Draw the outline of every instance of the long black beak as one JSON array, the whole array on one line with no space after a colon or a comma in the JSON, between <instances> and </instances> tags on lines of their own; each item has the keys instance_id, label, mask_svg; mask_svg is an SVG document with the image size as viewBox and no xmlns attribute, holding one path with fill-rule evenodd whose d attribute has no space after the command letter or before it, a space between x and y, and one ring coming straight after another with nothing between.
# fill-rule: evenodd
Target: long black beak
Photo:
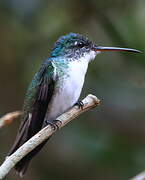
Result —
<instances>
[{"instance_id":1,"label":"long black beak","mask_svg":"<svg viewBox=\"0 0 145 180\"><path fill-rule=\"evenodd\" d=\"M141 51L135 49L127 48L113 47L108 47L96 46L97 45L93 46L92 50L93 49L95 51L101 51L99 52L104 51L125 51L137 53L141 53Z\"/></svg>"}]
</instances>

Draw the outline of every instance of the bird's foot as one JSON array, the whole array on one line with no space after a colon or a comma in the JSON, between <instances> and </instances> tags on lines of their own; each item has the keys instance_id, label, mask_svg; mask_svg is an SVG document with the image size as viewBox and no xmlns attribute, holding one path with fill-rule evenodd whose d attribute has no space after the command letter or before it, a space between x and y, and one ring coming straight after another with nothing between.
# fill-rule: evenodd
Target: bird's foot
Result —
<instances>
[{"instance_id":1,"label":"bird's foot","mask_svg":"<svg viewBox=\"0 0 145 180\"><path fill-rule=\"evenodd\" d=\"M84 103L80 100L79 99L77 103L74 104L76 105L81 109L83 109L84 105Z\"/></svg>"},{"instance_id":2,"label":"bird's foot","mask_svg":"<svg viewBox=\"0 0 145 180\"><path fill-rule=\"evenodd\" d=\"M60 120L54 120L52 121L47 121L46 124L52 126L50 127L54 130L58 130L62 123Z\"/></svg>"}]
</instances>

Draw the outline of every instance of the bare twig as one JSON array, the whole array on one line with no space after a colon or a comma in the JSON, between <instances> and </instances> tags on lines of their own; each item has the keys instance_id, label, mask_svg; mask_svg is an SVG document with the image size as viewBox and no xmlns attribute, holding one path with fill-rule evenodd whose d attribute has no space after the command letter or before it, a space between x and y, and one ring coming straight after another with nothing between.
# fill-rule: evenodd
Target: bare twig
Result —
<instances>
[{"instance_id":1,"label":"bare twig","mask_svg":"<svg viewBox=\"0 0 145 180\"><path fill-rule=\"evenodd\" d=\"M129 180L145 180L145 171L144 171L140 173L131 179Z\"/></svg>"},{"instance_id":2,"label":"bare twig","mask_svg":"<svg viewBox=\"0 0 145 180\"><path fill-rule=\"evenodd\" d=\"M13 121L14 120L20 116L21 115L21 111L16 111L14 112L8 113L2 117L0 119L0 128L1 128L6 125L11 124Z\"/></svg>"},{"instance_id":3,"label":"bare twig","mask_svg":"<svg viewBox=\"0 0 145 180\"><path fill-rule=\"evenodd\" d=\"M18 162L26 155L31 151L45 140L55 132L56 131L52 129L50 125L48 125L40 131L34 136L24 144L15 152L10 156L6 158L6 159L0 168L0 179L3 179L15 165ZM64 126L73 119L75 118L84 112L97 106L98 104L99 106L100 101L98 98L92 95L89 95L82 101L84 105L83 108L78 108L78 106L75 106L73 107L68 111L57 118L57 119L61 121L62 123L60 126L61 129Z\"/></svg>"}]
</instances>

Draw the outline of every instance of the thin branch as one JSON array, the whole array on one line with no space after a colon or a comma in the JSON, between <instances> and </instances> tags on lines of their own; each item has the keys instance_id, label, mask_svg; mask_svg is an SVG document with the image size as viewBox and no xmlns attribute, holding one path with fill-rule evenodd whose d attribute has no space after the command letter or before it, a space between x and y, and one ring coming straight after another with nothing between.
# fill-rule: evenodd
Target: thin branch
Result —
<instances>
[{"instance_id":1,"label":"thin branch","mask_svg":"<svg viewBox=\"0 0 145 180\"><path fill-rule=\"evenodd\" d=\"M52 129L50 125L48 125L40 131L34 136L25 143L15 152L10 156L9 155L0 167L0 179L3 179L16 164L18 162L26 155L31 151L45 140L55 132L56 131ZM84 105L83 108L78 108L78 106L75 106L73 107L65 113L58 117L57 120L59 120L63 123L60 125L60 129L61 128L71 121L71 120L75 118L84 112L97 106L100 104L100 100L95 96L91 95L89 95L82 101Z\"/></svg>"},{"instance_id":2,"label":"thin branch","mask_svg":"<svg viewBox=\"0 0 145 180\"><path fill-rule=\"evenodd\" d=\"M14 112L8 113L2 117L0 119L0 128L4 127L3 126L11 124L13 121L21 115L21 111L16 111Z\"/></svg>"},{"instance_id":3,"label":"thin branch","mask_svg":"<svg viewBox=\"0 0 145 180\"><path fill-rule=\"evenodd\" d=\"M145 180L145 171L144 171L140 173L134 177L129 180Z\"/></svg>"}]
</instances>

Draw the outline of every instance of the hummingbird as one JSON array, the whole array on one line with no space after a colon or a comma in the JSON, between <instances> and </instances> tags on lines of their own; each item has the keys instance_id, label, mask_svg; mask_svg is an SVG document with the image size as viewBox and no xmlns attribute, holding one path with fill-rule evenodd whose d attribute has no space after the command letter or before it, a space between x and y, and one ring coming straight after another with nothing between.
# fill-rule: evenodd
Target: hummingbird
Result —
<instances>
[{"instance_id":1,"label":"hummingbird","mask_svg":"<svg viewBox=\"0 0 145 180\"><path fill-rule=\"evenodd\" d=\"M16 150L33 136L44 127L49 124L53 127L53 128L57 126L57 117L63 113L76 104L83 106L82 102L79 99L81 93L89 63L94 59L95 59L96 55L104 51L125 51L139 53L140 51L135 49L115 47L105 47L97 45L84 36L76 33L71 33L60 37L55 43L49 58L46 59L42 64L38 72L34 76L27 90L23 108L22 120L16 138L15 142L13 146L8 155L10 155L16 151ZM21 160L15 165L15 169L21 177L24 175L31 160L42 148L46 143L48 139L38 146L30 152Z\"/></svg>"}]
</instances>

